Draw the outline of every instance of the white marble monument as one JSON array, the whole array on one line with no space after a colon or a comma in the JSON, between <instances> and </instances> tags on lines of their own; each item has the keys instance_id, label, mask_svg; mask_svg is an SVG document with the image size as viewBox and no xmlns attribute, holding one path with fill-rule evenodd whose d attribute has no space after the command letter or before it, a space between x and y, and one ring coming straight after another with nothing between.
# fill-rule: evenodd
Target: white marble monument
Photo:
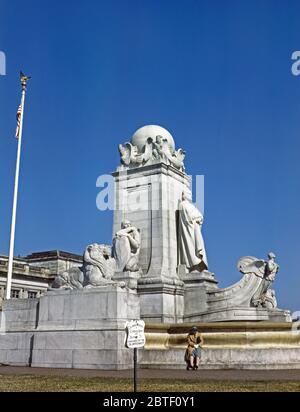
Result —
<instances>
[{"instance_id":1,"label":"white marble monument","mask_svg":"<svg viewBox=\"0 0 300 412\"><path fill-rule=\"evenodd\" d=\"M166 129L155 125L148 125L137 130L129 142L119 146L121 164L113 174L115 181L115 204L113 234L117 234L123 222L128 220L140 233L139 263L141 271L137 289L140 299L141 316L146 320L153 322L166 322L238 320L278 320L285 321L290 319L288 311L278 310L274 291L268 290L272 282L266 281L267 271L270 261L265 262L251 257L250 262L261 262L260 273L254 263L244 270L249 258L240 259L238 269L245 275L238 284L225 289L219 289L213 273L209 271L205 245L201 232L204 217L192 202L189 176L185 172L185 152L181 149L176 150L174 139ZM267 293L268 304L263 302Z\"/></svg>"},{"instance_id":2,"label":"white marble monument","mask_svg":"<svg viewBox=\"0 0 300 412\"><path fill-rule=\"evenodd\" d=\"M257 359L261 356L260 341L265 335L266 349L273 344L271 331L282 331L276 337L276 349L272 352L273 365L275 353L282 367L298 367L300 360L299 331L291 331L292 325L289 311L278 309L275 293L272 284L279 270L274 253L270 252L266 261L248 255L238 260L238 269L242 275L241 280L234 285L221 289L208 263L205 245L201 230L204 223L203 214L192 204L191 181L185 170L185 152L181 149L176 149L174 139L166 129L155 125L149 125L138 129L127 143L119 145L120 163L113 175L115 183L114 215L111 245L94 243L87 246L83 254L83 263L81 267L73 267L57 276L47 294L39 299L4 301L1 319L5 319L5 333L0 334L0 363L35 366L114 369L131 368L131 352L124 347L124 326L128 320L143 319L146 323L147 342L142 354L142 366L147 367L162 365L169 367L185 366L181 352L184 337L190 326L196 324L207 330L207 341L211 342L206 361L207 367L219 367L231 362L237 330L241 335L236 352L238 368L245 365L257 367ZM267 321L269 326L259 328L259 333L255 330L253 339L257 339L257 345L251 346L250 334L244 341L242 329L247 327L249 321L254 322ZM232 346L226 351L223 341L213 337L218 324L222 325ZM285 347L282 339L288 343L290 356L286 357L279 355ZM232 327L229 331L222 322L232 322ZM214 346L215 341L220 342L219 346Z\"/></svg>"}]
</instances>

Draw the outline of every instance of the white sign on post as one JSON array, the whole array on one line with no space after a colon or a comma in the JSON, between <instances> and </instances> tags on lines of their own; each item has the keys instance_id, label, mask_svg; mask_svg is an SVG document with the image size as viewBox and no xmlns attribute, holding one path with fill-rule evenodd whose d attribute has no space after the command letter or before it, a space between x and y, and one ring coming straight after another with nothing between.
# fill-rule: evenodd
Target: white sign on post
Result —
<instances>
[{"instance_id":1,"label":"white sign on post","mask_svg":"<svg viewBox=\"0 0 300 412\"><path fill-rule=\"evenodd\" d=\"M125 345L126 347L131 349L144 347L145 343L145 332L144 334L145 322L142 320L132 320L126 322L125 327L126 332Z\"/></svg>"}]
</instances>

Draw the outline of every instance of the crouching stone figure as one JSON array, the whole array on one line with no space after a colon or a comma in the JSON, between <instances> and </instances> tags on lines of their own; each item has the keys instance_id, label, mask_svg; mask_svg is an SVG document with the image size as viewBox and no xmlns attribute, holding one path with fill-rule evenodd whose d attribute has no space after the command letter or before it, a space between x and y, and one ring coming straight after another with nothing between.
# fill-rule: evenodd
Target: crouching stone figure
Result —
<instances>
[{"instance_id":1,"label":"crouching stone figure","mask_svg":"<svg viewBox=\"0 0 300 412\"><path fill-rule=\"evenodd\" d=\"M113 241L113 245L112 254L116 262L116 267L117 271L122 272L127 271L136 272L140 270L139 261L139 256L141 244L141 239L140 234L138 229L132 225L130 221L125 221L121 223L121 228L115 235Z\"/></svg>"}]
</instances>

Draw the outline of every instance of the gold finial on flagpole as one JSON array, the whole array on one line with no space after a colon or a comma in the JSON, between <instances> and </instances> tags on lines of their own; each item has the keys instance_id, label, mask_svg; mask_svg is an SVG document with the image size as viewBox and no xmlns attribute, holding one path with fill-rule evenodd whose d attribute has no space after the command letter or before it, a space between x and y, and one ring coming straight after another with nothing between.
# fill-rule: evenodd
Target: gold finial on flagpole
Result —
<instances>
[{"instance_id":1,"label":"gold finial on flagpole","mask_svg":"<svg viewBox=\"0 0 300 412\"><path fill-rule=\"evenodd\" d=\"M23 72L21 70L20 72L20 78L21 82L22 90L26 90L27 81L32 78L30 77L32 76L25 76Z\"/></svg>"}]
</instances>

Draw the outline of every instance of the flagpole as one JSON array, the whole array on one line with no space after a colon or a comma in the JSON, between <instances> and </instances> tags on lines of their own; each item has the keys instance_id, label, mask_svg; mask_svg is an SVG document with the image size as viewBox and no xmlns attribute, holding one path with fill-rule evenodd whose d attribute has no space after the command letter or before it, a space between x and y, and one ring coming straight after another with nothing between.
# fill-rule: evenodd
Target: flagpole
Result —
<instances>
[{"instance_id":1,"label":"flagpole","mask_svg":"<svg viewBox=\"0 0 300 412\"><path fill-rule=\"evenodd\" d=\"M22 135L23 124L24 108L26 92L26 85L29 78L25 76L21 72L21 85L22 89L21 104L21 110L20 123L18 137L18 143L16 163L15 178L13 200L12 215L11 226L10 243L9 252L8 267L6 289L6 299L11 299L11 289L13 266L14 249L15 235L16 217L17 205L18 191L19 181L20 161L21 157Z\"/></svg>"}]
</instances>

